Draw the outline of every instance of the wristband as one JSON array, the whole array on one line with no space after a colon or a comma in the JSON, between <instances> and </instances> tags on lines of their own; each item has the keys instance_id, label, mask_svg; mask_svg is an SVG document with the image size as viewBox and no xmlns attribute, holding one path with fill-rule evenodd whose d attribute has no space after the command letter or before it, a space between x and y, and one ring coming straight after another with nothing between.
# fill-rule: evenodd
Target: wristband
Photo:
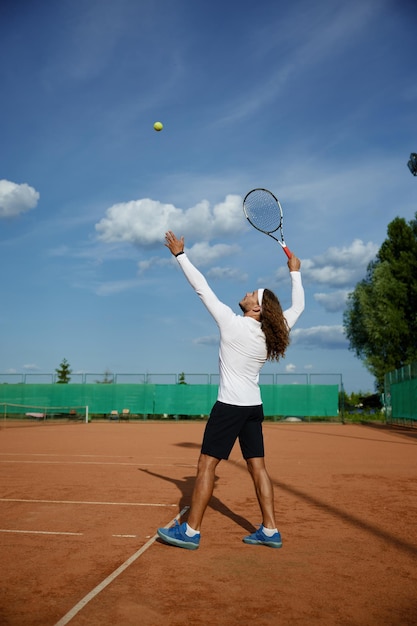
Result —
<instances>
[{"instance_id":1,"label":"wristband","mask_svg":"<svg viewBox=\"0 0 417 626\"><path fill-rule=\"evenodd\" d=\"M184 251L181 251L173 256L177 257L182 254L184 254Z\"/></svg>"}]
</instances>

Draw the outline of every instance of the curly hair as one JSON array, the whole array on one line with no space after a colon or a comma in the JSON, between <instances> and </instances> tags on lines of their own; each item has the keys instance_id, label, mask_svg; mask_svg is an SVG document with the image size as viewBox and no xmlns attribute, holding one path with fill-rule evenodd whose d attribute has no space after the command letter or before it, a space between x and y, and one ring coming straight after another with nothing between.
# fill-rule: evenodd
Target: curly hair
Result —
<instances>
[{"instance_id":1,"label":"curly hair","mask_svg":"<svg viewBox=\"0 0 417 626\"><path fill-rule=\"evenodd\" d=\"M267 351L267 360L276 361L285 356L286 350L290 342L290 330L283 314L282 308L278 299L274 293L268 289L265 288L262 301L261 327L265 335Z\"/></svg>"}]
</instances>

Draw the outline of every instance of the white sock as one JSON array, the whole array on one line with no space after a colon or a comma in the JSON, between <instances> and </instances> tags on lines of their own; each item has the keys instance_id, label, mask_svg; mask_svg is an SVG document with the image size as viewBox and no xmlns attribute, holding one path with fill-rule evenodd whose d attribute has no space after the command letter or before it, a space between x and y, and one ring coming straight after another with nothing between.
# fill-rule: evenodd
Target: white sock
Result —
<instances>
[{"instance_id":1,"label":"white sock","mask_svg":"<svg viewBox=\"0 0 417 626\"><path fill-rule=\"evenodd\" d=\"M276 529L272 529L266 528L266 527L262 525L262 530L265 535L269 537L271 537L276 533L279 531L275 528Z\"/></svg>"},{"instance_id":2,"label":"white sock","mask_svg":"<svg viewBox=\"0 0 417 626\"><path fill-rule=\"evenodd\" d=\"M187 523L186 526L186 535L192 537L196 535L200 534L200 532L193 529Z\"/></svg>"}]
</instances>

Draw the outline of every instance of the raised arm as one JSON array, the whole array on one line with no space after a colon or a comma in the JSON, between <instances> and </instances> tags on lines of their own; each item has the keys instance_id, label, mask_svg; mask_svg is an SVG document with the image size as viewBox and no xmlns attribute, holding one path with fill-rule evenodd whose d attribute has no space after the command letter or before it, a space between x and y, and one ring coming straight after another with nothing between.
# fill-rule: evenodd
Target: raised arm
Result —
<instances>
[{"instance_id":1,"label":"raised arm","mask_svg":"<svg viewBox=\"0 0 417 626\"><path fill-rule=\"evenodd\" d=\"M302 283L300 270L301 262L299 258L292 254L287 263L290 273L292 288L292 304L290 308L284 311L284 315L290 328L292 328L304 310L305 306L305 300L304 289Z\"/></svg>"},{"instance_id":2,"label":"raised arm","mask_svg":"<svg viewBox=\"0 0 417 626\"><path fill-rule=\"evenodd\" d=\"M219 325L234 315L233 311L226 305L219 300L216 295L208 284L204 276L191 262L184 251L184 237L178 239L172 231L168 231L165 236L166 241L165 245L177 259L179 264L185 275L188 281L193 288L217 323Z\"/></svg>"}]
</instances>

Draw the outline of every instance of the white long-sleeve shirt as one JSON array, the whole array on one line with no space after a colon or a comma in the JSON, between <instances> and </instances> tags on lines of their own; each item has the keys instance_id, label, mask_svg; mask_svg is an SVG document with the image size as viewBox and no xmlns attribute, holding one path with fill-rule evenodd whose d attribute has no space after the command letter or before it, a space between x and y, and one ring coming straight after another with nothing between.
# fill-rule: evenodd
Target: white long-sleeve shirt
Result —
<instances>
[{"instance_id":1,"label":"white long-sleeve shirt","mask_svg":"<svg viewBox=\"0 0 417 626\"><path fill-rule=\"evenodd\" d=\"M261 323L248 316L237 315L226 305L219 300L208 284L204 276L196 269L185 253L178 256L177 259L187 279L198 295L218 325L220 333L219 364L219 386L217 399L223 403L242 406L253 406L262 404L259 383L259 373L267 358L267 352L265 336L261 328ZM302 284L300 272L290 272L292 284L292 306L283 313L290 328L294 325L304 309L304 290Z\"/></svg>"}]
</instances>

